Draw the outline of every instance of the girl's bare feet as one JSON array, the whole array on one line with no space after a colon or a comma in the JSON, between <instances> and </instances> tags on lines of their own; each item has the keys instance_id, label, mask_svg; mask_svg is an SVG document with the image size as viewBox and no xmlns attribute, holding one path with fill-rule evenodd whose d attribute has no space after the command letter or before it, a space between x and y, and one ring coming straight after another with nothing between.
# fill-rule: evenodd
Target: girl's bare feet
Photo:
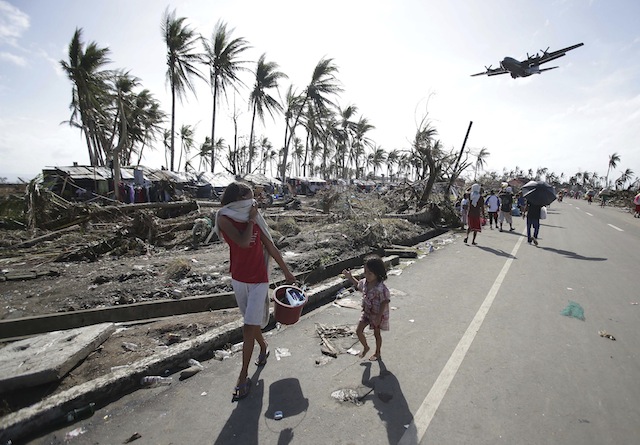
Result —
<instances>
[{"instance_id":1,"label":"girl's bare feet","mask_svg":"<svg viewBox=\"0 0 640 445\"><path fill-rule=\"evenodd\" d=\"M369 359L369 361L378 361L381 357L379 353L375 353L377 354L373 354Z\"/></svg>"},{"instance_id":2,"label":"girl's bare feet","mask_svg":"<svg viewBox=\"0 0 640 445\"><path fill-rule=\"evenodd\" d=\"M363 350L359 355L360 358L364 358L367 353L370 349L368 346L365 346Z\"/></svg>"}]
</instances>

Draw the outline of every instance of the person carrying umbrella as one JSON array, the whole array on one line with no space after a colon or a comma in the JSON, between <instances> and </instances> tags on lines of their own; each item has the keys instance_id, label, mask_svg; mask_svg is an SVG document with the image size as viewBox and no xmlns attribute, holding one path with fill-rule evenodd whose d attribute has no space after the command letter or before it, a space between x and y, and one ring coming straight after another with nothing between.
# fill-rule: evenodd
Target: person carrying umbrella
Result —
<instances>
[{"instance_id":1,"label":"person carrying umbrella","mask_svg":"<svg viewBox=\"0 0 640 445\"><path fill-rule=\"evenodd\" d=\"M534 243L534 245L538 246L538 238L540 226L540 217L541 213L542 205L534 204L527 202L525 209L527 232L527 241L529 244ZM531 235L531 229L533 229L533 238Z\"/></svg>"},{"instance_id":2,"label":"person carrying umbrella","mask_svg":"<svg viewBox=\"0 0 640 445\"><path fill-rule=\"evenodd\" d=\"M539 233L541 212L543 207L552 203L556 198L555 188L543 181L531 181L522 187L523 195L527 202L525 210L527 225L527 239L529 244L534 243L537 247ZM531 232L533 227L533 237Z\"/></svg>"}]
</instances>

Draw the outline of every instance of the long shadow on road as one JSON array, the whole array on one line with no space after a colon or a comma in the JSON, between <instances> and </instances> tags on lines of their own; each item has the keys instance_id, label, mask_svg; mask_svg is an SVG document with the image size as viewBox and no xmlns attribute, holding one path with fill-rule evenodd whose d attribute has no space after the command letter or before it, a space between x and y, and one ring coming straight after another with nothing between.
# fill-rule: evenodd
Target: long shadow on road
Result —
<instances>
[{"instance_id":1,"label":"long shadow on road","mask_svg":"<svg viewBox=\"0 0 640 445\"><path fill-rule=\"evenodd\" d=\"M362 384L370 388L373 392L361 398L361 401L371 400L378 411L380 418L385 424L387 430L388 444L396 444L402 438L406 430L405 425L410 424L413 419L413 416L410 410L397 378L392 372L388 371L383 361L380 358L377 362L380 367L380 374L375 377L371 377L371 368L372 362L365 362L360 365L365 367L362 378Z\"/></svg>"},{"instance_id":2,"label":"long shadow on road","mask_svg":"<svg viewBox=\"0 0 640 445\"><path fill-rule=\"evenodd\" d=\"M547 247L540 247L541 249L552 252L567 256L568 257L574 259L589 261L606 261L608 258L592 257L586 257L571 251L564 250Z\"/></svg>"},{"instance_id":3,"label":"long shadow on road","mask_svg":"<svg viewBox=\"0 0 640 445\"><path fill-rule=\"evenodd\" d=\"M518 258L502 250L499 250L479 245L477 246L480 250L481 249L490 253L492 253L498 256L502 256L508 258L514 259Z\"/></svg>"}]
</instances>

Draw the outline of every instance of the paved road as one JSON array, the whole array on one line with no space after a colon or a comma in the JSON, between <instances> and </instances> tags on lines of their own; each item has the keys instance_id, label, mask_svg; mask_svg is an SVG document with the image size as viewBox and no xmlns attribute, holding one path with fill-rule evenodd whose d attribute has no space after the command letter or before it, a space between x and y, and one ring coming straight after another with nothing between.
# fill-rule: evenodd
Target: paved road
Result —
<instances>
[{"instance_id":1,"label":"paved road","mask_svg":"<svg viewBox=\"0 0 640 445\"><path fill-rule=\"evenodd\" d=\"M486 230L478 236L479 246L465 246L459 234L447 234L432 241L439 248L387 280L393 295L390 331L383 333L383 361L368 363L346 353L319 367L315 361L322 358L314 323L337 327L357 323L358 310L329 305L304 316L298 324L268 333L272 354L265 369L250 368L254 384L250 397L236 404L229 401L241 358L205 362L206 369L192 378L164 387L136 391L97 411L93 417L31 442L38 444L58 443L72 429L82 427L84 432L69 443L119 444L136 432L140 434L139 444L424 444L636 444L640 435L640 311L638 287L633 280L637 276L640 245L640 220L627 213L570 199L553 204L541 228L539 248L526 244L523 220L516 218L516 233ZM356 390L363 404L337 401L331 394L340 390ZM584 309L585 321L560 314L572 300ZM291 355L275 359L275 348L287 348ZM614 342L597 334L604 329L617 338ZM283 420L272 419L276 409L284 412ZM354 341L342 338L338 344L349 347Z\"/></svg>"}]
</instances>

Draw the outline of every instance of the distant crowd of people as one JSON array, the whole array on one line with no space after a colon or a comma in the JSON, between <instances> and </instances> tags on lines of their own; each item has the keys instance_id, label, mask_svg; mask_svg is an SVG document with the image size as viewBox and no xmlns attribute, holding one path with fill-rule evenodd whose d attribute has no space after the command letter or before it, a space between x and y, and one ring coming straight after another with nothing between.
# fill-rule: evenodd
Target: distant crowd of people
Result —
<instances>
[{"instance_id":1,"label":"distant crowd of people","mask_svg":"<svg viewBox=\"0 0 640 445\"><path fill-rule=\"evenodd\" d=\"M515 230L513 216L522 216L526 221L528 244L532 243L537 246L540 227L541 212L543 206L527 202L521 192L514 196L512 186L501 187L497 195L495 190L491 189L485 197L480 184L473 184L469 192L464 194L459 204L461 224L463 231L466 227L466 236L463 242L468 243L470 234L472 238L471 243L475 246L478 233L482 232L482 227L488 224L491 230L495 228L502 232L506 229L506 223L510 232Z\"/></svg>"}]
</instances>

